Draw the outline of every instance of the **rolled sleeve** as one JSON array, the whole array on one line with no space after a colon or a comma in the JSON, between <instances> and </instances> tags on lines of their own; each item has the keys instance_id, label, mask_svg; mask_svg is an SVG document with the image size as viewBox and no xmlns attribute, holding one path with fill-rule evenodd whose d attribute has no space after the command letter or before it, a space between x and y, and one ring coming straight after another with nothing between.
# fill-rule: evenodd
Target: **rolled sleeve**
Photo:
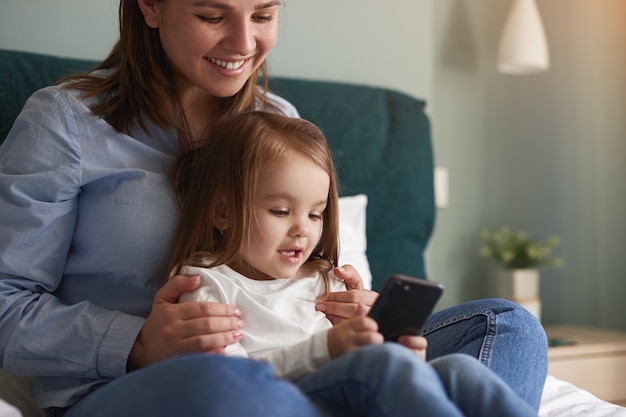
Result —
<instances>
[{"instance_id":1,"label":"rolled sleeve","mask_svg":"<svg viewBox=\"0 0 626 417\"><path fill-rule=\"evenodd\" d=\"M101 375L106 378L115 378L124 375L127 371L127 359L138 335L145 322L144 318L119 314L112 322L104 336L98 356L98 368Z\"/></svg>"}]
</instances>

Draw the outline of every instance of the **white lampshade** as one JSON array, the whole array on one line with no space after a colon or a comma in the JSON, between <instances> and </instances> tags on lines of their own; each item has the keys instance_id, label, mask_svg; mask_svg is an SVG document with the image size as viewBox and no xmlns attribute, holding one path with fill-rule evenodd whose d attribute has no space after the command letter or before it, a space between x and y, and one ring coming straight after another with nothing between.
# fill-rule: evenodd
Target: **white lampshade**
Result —
<instances>
[{"instance_id":1,"label":"white lampshade","mask_svg":"<svg viewBox=\"0 0 626 417\"><path fill-rule=\"evenodd\" d=\"M507 74L531 74L546 71L549 67L549 53L544 29L535 0L515 0L509 12L500 41L498 59L498 71Z\"/></svg>"}]
</instances>

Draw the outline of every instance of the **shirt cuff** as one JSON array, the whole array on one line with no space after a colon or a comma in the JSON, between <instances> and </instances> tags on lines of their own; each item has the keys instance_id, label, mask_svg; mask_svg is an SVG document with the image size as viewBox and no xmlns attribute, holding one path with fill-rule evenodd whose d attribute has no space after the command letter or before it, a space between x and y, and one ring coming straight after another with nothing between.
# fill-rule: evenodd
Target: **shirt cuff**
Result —
<instances>
[{"instance_id":1,"label":"shirt cuff","mask_svg":"<svg viewBox=\"0 0 626 417\"><path fill-rule=\"evenodd\" d=\"M101 347L98 353L97 365L100 375L105 378L116 378L126 374L128 357L141 329L145 323L146 318L119 313L118 312L111 322L103 340Z\"/></svg>"},{"instance_id":2,"label":"shirt cuff","mask_svg":"<svg viewBox=\"0 0 626 417\"><path fill-rule=\"evenodd\" d=\"M331 360L329 355L328 344L327 340L328 330L324 330L313 335L312 352L312 362L315 368L318 369L327 363Z\"/></svg>"}]
</instances>

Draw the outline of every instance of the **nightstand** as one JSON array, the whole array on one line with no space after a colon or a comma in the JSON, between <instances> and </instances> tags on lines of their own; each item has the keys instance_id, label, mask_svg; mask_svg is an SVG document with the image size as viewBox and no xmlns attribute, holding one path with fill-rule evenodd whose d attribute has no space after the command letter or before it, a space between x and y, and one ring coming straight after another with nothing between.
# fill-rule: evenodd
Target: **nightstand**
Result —
<instances>
[{"instance_id":1,"label":"nightstand","mask_svg":"<svg viewBox=\"0 0 626 417\"><path fill-rule=\"evenodd\" d=\"M549 366L549 373L557 378L571 383L594 394L601 399L622 405L626 405L626 333L622 332L577 326L546 326L545 330L549 340L558 343L548 348Z\"/></svg>"}]
</instances>

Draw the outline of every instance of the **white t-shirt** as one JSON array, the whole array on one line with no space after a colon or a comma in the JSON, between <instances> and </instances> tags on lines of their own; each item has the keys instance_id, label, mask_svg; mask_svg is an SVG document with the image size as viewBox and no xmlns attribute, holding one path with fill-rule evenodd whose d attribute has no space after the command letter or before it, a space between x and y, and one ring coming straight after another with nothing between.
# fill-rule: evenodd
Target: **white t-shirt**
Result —
<instances>
[{"instance_id":1,"label":"white t-shirt","mask_svg":"<svg viewBox=\"0 0 626 417\"><path fill-rule=\"evenodd\" d=\"M213 268L185 267L181 273L187 275L199 275L202 283L197 290L182 295L179 302L198 301L211 301L234 305L242 311L242 319L245 323L240 341L226 347L226 355L248 357L270 363L273 367L277 376L295 381L311 373L330 360L327 345L327 332L333 326L324 314L315 310L316 298L323 292L323 281L319 276L269 280L263 281L250 279L238 273L224 264ZM331 274L331 291L346 291L345 284Z\"/></svg>"}]
</instances>

